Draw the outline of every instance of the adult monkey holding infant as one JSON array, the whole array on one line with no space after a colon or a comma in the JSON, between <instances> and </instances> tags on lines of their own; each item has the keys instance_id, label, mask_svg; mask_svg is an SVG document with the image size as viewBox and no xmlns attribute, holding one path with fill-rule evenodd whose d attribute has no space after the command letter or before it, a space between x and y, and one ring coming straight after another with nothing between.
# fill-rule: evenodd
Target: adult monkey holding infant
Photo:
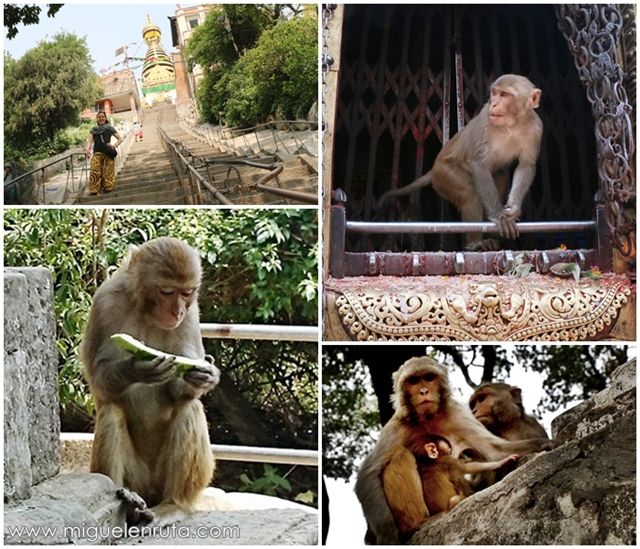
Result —
<instances>
[{"instance_id":1,"label":"adult monkey holding infant","mask_svg":"<svg viewBox=\"0 0 640 549\"><path fill-rule=\"evenodd\" d=\"M366 541L381 544L396 544L414 532L429 515L423 495L422 485L415 457L423 449L426 435L439 435L446 438L451 445L453 458L458 458L463 451L471 449L482 459L499 460L513 454L523 455L549 447L549 441L545 438L510 441L499 438L490 432L474 417L468 407L455 401L452 397L446 368L429 357L417 357L407 360L393 375L393 393L394 415L385 425L374 448L364 461L358 474L355 489L369 527Z\"/></svg>"},{"instance_id":2,"label":"adult monkey holding infant","mask_svg":"<svg viewBox=\"0 0 640 549\"><path fill-rule=\"evenodd\" d=\"M522 75L506 74L497 79L491 86L490 98L478 115L471 120L468 125L447 142L436 158L430 171L405 187L385 193L378 202L377 209L381 210L387 207L392 198L413 192L432 184L437 194L455 206L464 222L482 221L483 214L497 225L500 236L506 239L515 239L520 235L516 223L521 216L522 204L536 173L536 164L540 150L543 127L542 122L535 111L540 103L541 91ZM496 249L500 246L494 239L480 240L479 234L471 234L466 237L469 249ZM517 162L510 191L504 207L503 202L509 183L510 167Z\"/></svg>"}]
</instances>

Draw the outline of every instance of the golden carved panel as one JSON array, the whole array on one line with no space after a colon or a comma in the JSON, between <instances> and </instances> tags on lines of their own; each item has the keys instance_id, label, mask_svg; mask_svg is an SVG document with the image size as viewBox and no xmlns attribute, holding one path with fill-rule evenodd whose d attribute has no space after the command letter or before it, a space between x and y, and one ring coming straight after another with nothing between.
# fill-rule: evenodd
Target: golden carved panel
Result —
<instances>
[{"instance_id":1,"label":"golden carved panel","mask_svg":"<svg viewBox=\"0 0 640 549\"><path fill-rule=\"evenodd\" d=\"M352 278L350 284L343 281L329 281L325 288L336 293L335 310L346 332L351 339L361 341L392 340L415 341L523 341L527 340L566 341L594 340L602 337L616 318L622 306L627 303L634 287L625 276L607 275L598 280L584 279L578 281L534 274L524 278L468 276L452 277L427 277L389 278L386 287L381 287L380 279Z\"/></svg>"}]
</instances>

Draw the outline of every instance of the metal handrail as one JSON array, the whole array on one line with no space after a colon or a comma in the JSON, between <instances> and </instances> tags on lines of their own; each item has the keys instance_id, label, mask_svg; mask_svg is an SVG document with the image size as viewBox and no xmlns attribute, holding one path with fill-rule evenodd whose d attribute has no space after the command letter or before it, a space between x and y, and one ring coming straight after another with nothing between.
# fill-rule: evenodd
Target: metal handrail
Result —
<instances>
[{"instance_id":1,"label":"metal handrail","mask_svg":"<svg viewBox=\"0 0 640 549\"><path fill-rule=\"evenodd\" d=\"M182 143L168 136L164 130L160 128L159 133L164 143L171 147L174 153L181 161L184 167L195 176L199 183L207 189L221 203L227 205L234 205L225 195L213 186L211 181L209 181L197 172L194 162L196 160L203 166L215 164L220 165L237 165L242 164L262 169L270 170L270 172L261 177L253 186L261 191L310 204L317 204L319 198L315 194L270 187L265 184L275 178L284 170L284 166L280 163L263 164L258 162L244 159L207 159L201 156L197 157ZM191 160L187 160L186 156L190 156Z\"/></svg>"},{"instance_id":2,"label":"metal handrail","mask_svg":"<svg viewBox=\"0 0 640 549\"><path fill-rule=\"evenodd\" d=\"M282 448L258 447L210 444L210 448L217 460L283 464L311 466L317 467L319 463L319 452L315 450L306 450ZM62 432L59 439L63 444L82 443L93 443L94 437L93 433L73 432Z\"/></svg>"},{"instance_id":3,"label":"metal handrail","mask_svg":"<svg viewBox=\"0 0 640 549\"><path fill-rule=\"evenodd\" d=\"M18 190L18 185L36 173L40 172L42 176L39 182L39 184L42 189L42 204L46 204L46 192L44 174L46 169L62 162L69 162L71 168L70 172L72 181L74 178L74 168L73 157L76 156L81 156L85 159L83 171L86 171L87 167L84 152L70 152L70 153L60 158L24 173L12 179L6 184L5 189L15 188L17 194ZM69 179L67 178L65 193L66 197L68 191ZM38 195L38 189L34 194L34 198Z\"/></svg>"},{"instance_id":4,"label":"metal handrail","mask_svg":"<svg viewBox=\"0 0 640 549\"><path fill-rule=\"evenodd\" d=\"M351 233L370 234L457 234L468 233L497 234L501 230L494 222L374 222L346 221L346 231ZM553 232L570 232L595 231L597 227L597 221L567 221L565 222L520 222L516 224L520 233Z\"/></svg>"},{"instance_id":5,"label":"metal handrail","mask_svg":"<svg viewBox=\"0 0 640 549\"><path fill-rule=\"evenodd\" d=\"M306 342L314 342L318 341L318 327L298 326L260 325L254 324L234 324L202 323L200 327L203 338L231 339L270 340L305 341Z\"/></svg>"},{"instance_id":6,"label":"metal handrail","mask_svg":"<svg viewBox=\"0 0 640 549\"><path fill-rule=\"evenodd\" d=\"M170 151L173 151L172 162L180 177L181 173L173 161L174 158L179 159L182 165L182 168L186 169L187 173L195 177L197 182L205 188L208 192L212 194L219 203L226 205L233 205L234 203L227 198L224 194L214 187L201 175L197 171L193 165L181 152L178 145L180 145L184 148L182 144L170 138L161 127L158 131L165 147L168 147Z\"/></svg>"},{"instance_id":7,"label":"metal handrail","mask_svg":"<svg viewBox=\"0 0 640 549\"><path fill-rule=\"evenodd\" d=\"M196 124L190 117L180 117L178 121L185 131L199 138L205 139L208 144L216 147L221 150L225 150L222 142L232 140L238 137L243 137L247 147L246 135L252 132L255 134L255 138L261 150L265 150L260 142L260 139L257 132L261 129L268 128L272 129L272 136L274 144L276 147L275 152L279 151L278 141L289 155L291 153L277 133L277 126L283 124L305 124L315 128L317 130L319 122L306 120L294 120L272 121L259 124L248 128L216 126L217 127L208 126L204 127ZM297 149L305 144L298 138L298 130L292 130L291 135L294 139ZM317 154L305 148L310 156L317 157Z\"/></svg>"}]
</instances>

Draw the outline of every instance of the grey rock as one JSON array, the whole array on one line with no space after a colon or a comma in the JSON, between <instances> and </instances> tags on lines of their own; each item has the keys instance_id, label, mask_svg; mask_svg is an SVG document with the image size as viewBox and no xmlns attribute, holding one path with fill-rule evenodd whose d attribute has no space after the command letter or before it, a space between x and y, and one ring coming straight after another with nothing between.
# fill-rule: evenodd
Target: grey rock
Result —
<instances>
[{"instance_id":1,"label":"grey rock","mask_svg":"<svg viewBox=\"0 0 640 549\"><path fill-rule=\"evenodd\" d=\"M5 429L10 431L9 439L5 438L5 461L10 464L10 470L15 471L14 462L29 454L31 462L31 483L37 483L56 474L59 469L59 434L60 428L57 378L58 360L56 346L56 328L53 304L53 286L50 272L44 268L11 268L5 270L5 343L4 358L11 371L11 388L5 387L5 402L10 412L10 417L18 422L13 425L5 415ZM9 481L5 478L5 489L10 485L10 493L17 497L26 497L24 490L13 490L11 483L22 485L26 480L22 477L18 479L10 476ZM28 403L27 408L26 426L21 399ZM25 439L20 437L25 437L29 448L28 454L24 450Z\"/></svg>"},{"instance_id":2,"label":"grey rock","mask_svg":"<svg viewBox=\"0 0 640 549\"><path fill-rule=\"evenodd\" d=\"M44 544L48 545L69 544L93 544L112 543L123 534L124 512L115 496L116 487L109 477L97 474L72 474L57 476L35 487L31 498L5 507L4 522L4 544Z\"/></svg>"},{"instance_id":3,"label":"grey rock","mask_svg":"<svg viewBox=\"0 0 640 549\"><path fill-rule=\"evenodd\" d=\"M409 543L427 545L444 544L513 545L636 544L636 427L635 360L617 369L610 387L566 413L553 423L558 445L554 450L536 455L498 483L466 499L451 511L430 518L412 538Z\"/></svg>"}]
</instances>

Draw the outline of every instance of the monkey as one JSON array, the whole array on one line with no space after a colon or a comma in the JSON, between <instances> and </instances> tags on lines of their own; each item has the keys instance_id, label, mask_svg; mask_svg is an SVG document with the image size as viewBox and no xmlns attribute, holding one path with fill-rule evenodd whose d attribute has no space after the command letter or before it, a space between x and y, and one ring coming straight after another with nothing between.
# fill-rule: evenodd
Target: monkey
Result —
<instances>
[{"instance_id":1,"label":"monkey","mask_svg":"<svg viewBox=\"0 0 640 549\"><path fill-rule=\"evenodd\" d=\"M139 517L160 526L179 520L194 510L194 503L213 478L215 464L210 445L207 423L200 397L214 388L219 380L220 373L209 356L209 366L199 366L180 377L176 376L175 356L141 360L119 348L109 339L112 334L123 332L171 355L181 355L196 359L205 358L200 329L197 299L201 275L200 257L197 251L177 238L163 237L130 248L129 254L117 271L98 288L93 299L81 347L81 357L97 413L90 471L108 475L116 485L128 489L118 496L126 502L128 518ZM144 500L141 504L129 491L133 491Z\"/></svg>"},{"instance_id":2,"label":"monkey","mask_svg":"<svg viewBox=\"0 0 640 549\"><path fill-rule=\"evenodd\" d=\"M377 443L364 460L358 472L355 489L369 528L365 541L383 544L396 544L416 530L429 515L423 496L415 456L423 448L425 435L439 435L448 439L452 448L452 456L457 459L463 451L471 448L480 459L492 461L500 460L512 454L523 455L545 449L548 442L546 438L537 438L518 441L507 441L492 434L474 417L469 409L452 398L446 367L427 356L410 358L392 375L394 414L382 429Z\"/></svg>"},{"instance_id":3,"label":"monkey","mask_svg":"<svg viewBox=\"0 0 640 549\"><path fill-rule=\"evenodd\" d=\"M422 483L423 496L430 516L451 510L464 499L474 493L471 483L464 475L496 470L508 463L517 460L518 454L512 454L501 460L488 462L465 461L451 457L452 447L447 439L438 435L428 435L423 446L424 453L416 455L419 475Z\"/></svg>"},{"instance_id":4,"label":"monkey","mask_svg":"<svg viewBox=\"0 0 640 549\"><path fill-rule=\"evenodd\" d=\"M447 142L437 156L430 171L405 187L385 193L378 202L377 210L384 209L392 198L411 193L431 184L438 195L452 203L460 214L462 221L482 221L484 212L488 219L496 224L501 238L513 240L520 235L516 222L521 218L522 203L535 176L544 125L535 110L540 106L541 90L533 85L526 77L507 73L494 81L490 89L490 99L468 125ZM467 234L467 248L472 249L498 249L499 245L494 239L480 240L480 234ZM517 161L511 188L504 208L502 203L508 187L510 166Z\"/></svg>"},{"instance_id":5,"label":"monkey","mask_svg":"<svg viewBox=\"0 0 640 549\"><path fill-rule=\"evenodd\" d=\"M507 440L514 441L531 438L548 438L546 431L536 418L525 413L522 401L522 393L520 388L503 383L483 383L475 390L468 402L474 416L493 434Z\"/></svg>"}]
</instances>

